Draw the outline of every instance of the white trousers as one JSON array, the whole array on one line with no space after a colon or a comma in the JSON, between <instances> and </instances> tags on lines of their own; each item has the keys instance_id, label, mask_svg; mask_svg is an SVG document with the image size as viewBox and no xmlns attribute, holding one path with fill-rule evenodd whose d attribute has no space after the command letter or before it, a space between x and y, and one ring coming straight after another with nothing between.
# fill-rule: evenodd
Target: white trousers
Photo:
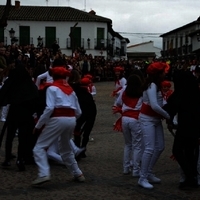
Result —
<instances>
[{"instance_id":1,"label":"white trousers","mask_svg":"<svg viewBox=\"0 0 200 200\"><path fill-rule=\"evenodd\" d=\"M55 142L51 144L51 145L47 150L47 156L48 158L57 162L61 164L65 164L64 163L60 154L59 149L58 141L55 141ZM70 145L72 150L75 155L79 149L79 147L77 147L72 139L70 139Z\"/></svg>"},{"instance_id":2,"label":"white trousers","mask_svg":"<svg viewBox=\"0 0 200 200\"><path fill-rule=\"evenodd\" d=\"M74 117L54 117L49 119L49 121L45 126L37 141L37 142L33 150L34 156L35 161L38 167L39 172L38 175L39 177L48 176L50 175L50 167L48 161L46 149L53 143L57 141L58 141L58 143L59 151L63 161L73 176L78 176L82 174L75 159L75 157L70 144L70 139L72 138L72 134L74 130L76 122L76 118Z\"/></svg>"},{"instance_id":3,"label":"white trousers","mask_svg":"<svg viewBox=\"0 0 200 200\"><path fill-rule=\"evenodd\" d=\"M146 179L150 173L151 175L152 173L153 168L164 149L164 133L162 123L162 121L158 119L147 120L142 118L139 118L143 137L144 150L142 158L141 169L141 177L142 179Z\"/></svg>"},{"instance_id":4,"label":"white trousers","mask_svg":"<svg viewBox=\"0 0 200 200\"><path fill-rule=\"evenodd\" d=\"M125 143L124 149L123 166L125 172L129 167L133 167L133 173L139 174L140 172L140 165L142 153L142 135L139 121L133 118L127 117L122 117L122 129L124 137Z\"/></svg>"}]
</instances>

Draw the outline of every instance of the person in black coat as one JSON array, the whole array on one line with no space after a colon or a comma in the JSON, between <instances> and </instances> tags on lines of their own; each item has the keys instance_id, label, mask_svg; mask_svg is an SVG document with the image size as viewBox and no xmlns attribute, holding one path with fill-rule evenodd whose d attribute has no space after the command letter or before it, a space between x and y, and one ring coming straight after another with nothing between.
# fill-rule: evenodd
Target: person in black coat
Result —
<instances>
[{"instance_id":1,"label":"person in black coat","mask_svg":"<svg viewBox=\"0 0 200 200\"><path fill-rule=\"evenodd\" d=\"M34 139L32 133L34 126L34 120L33 115L36 109L37 102L38 98L38 92L37 88L31 78L26 68L23 64L18 64L10 73L7 79L4 84L0 90L0 106L10 105L6 121L7 127L7 132L5 148L5 160L2 164L3 167L9 167L10 163L13 139L15 135L17 128L18 130L18 150L17 161L16 163L20 171L25 170L25 163L32 159L32 150L34 146Z\"/></svg>"},{"instance_id":2,"label":"person in black coat","mask_svg":"<svg viewBox=\"0 0 200 200\"><path fill-rule=\"evenodd\" d=\"M171 115L171 119L168 123L168 129L171 131L173 127L173 117L178 113L178 126L175 134L173 147L172 151L174 156L181 168L185 176L185 181L179 184L179 189L192 188L197 187L197 166L199 149L199 145L198 140L200 137L200 92L197 81L191 72L180 70L175 73L173 78L174 84L174 91L168 99L167 103L163 108Z\"/></svg>"},{"instance_id":3,"label":"person in black coat","mask_svg":"<svg viewBox=\"0 0 200 200\"><path fill-rule=\"evenodd\" d=\"M91 94L88 90L87 85L81 83L81 78L79 72L76 70L72 70L68 82L75 92L77 96L82 112L82 115L77 119L77 123L74 132L74 141L75 145L82 148L86 148L89 140L89 137L95 122L97 111L96 105L92 95ZM86 157L85 152L85 151L81 153L80 157Z\"/></svg>"}]
</instances>

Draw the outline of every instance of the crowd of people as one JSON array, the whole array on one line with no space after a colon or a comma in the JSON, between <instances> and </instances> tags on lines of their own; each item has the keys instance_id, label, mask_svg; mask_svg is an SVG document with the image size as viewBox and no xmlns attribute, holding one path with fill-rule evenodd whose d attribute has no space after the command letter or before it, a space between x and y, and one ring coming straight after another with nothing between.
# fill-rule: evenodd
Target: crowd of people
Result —
<instances>
[{"instance_id":1,"label":"crowd of people","mask_svg":"<svg viewBox=\"0 0 200 200\"><path fill-rule=\"evenodd\" d=\"M111 76L116 85L112 94L114 98L113 113L119 118L113 125L115 130L122 131L124 136L123 175L131 173L133 177L138 177L138 185L147 189L154 189L154 183L160 183L161 179L154 174L153 169L165 147L163 124L165 121L170 132L175 130L172 152L181 169L182 179L179 186L180 189L191 188L196 188L200 182L198 178L198 167L200 163L199 155L200 119L200 97L199 82L200 68L197 62L179 61L172 63L155 60L150 63L143 61L132 62L124 60L114 61L106 60L102 57L93 58L85 52L76 50L72 56L65 56L58 48L55 52L47 48L35 48L32 44L22 47L17 45L5 46L1 42L0 47L0 76L1 83L0 96L0 104L2 111L4 124L7 131L5 143L5 159L1 167L10 167L10 161L13 157L12 150L13 137L18 133L18 148L16 165L20 171L24 171L27 163L35 163L38 167L38 176L31 185L37 185L51 180L50 166L47 159L52 159L57 162L66 165L76 181L84 182L85 178L78 164L79 159L86 157L87 145L96 119L97 111L95 100L96 89L93 83L95 79L108 81ZM171 85L170 81L174 82L174 90L170 89Z\"/></svg>"}]
</instances>

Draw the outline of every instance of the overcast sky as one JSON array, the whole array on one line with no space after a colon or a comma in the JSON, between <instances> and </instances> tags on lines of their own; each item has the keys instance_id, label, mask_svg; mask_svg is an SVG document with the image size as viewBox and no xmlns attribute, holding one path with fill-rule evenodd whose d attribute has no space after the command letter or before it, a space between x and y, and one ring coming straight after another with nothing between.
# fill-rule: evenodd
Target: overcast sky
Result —
<instances>
[{"instance_id":1,"label":"overcast sky","mask_svg":"<svg viewBox=\"0 0 200 200\"><path fill-rule=\"evenodd\" d=\"M130 41L130 45L150 41L150 40L154 41L154 46L162 48L161 40L162 40L159 35L167 32L194 21L200 16L200 0L47 0L20 0L21 5L62 6L68 6L88 12L91 10L95 11L97 15L105 17L111 19L113 23L113 27L114 31L119 32L123 37L127 37ZM12 4L14 5L14 0L12 0ZM6 1L7 0L3 0L5 5ZM143 34L136 34L141 33Z\"/></svg>"}]
</instances>

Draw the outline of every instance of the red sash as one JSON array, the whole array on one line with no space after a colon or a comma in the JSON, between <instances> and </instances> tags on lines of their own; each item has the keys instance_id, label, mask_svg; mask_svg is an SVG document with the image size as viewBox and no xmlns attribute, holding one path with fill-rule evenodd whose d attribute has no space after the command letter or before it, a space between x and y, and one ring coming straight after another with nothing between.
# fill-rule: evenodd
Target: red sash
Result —
<instances>
[{"instance_id":1,"label":"red sash","mask_svg":"<svg viewBox=\"0 0 200 200\"><path fill-rule=\"evenodd\" d=\"M74 117L75 115L75 110L70 108L55 108L51 116L52 117Z\"/></svg>"},{"instance_id":2,"label":"red sash","mask_svg":"<svg viewBox=\"0 0 200 200\"><path fill-rule=\"evenodd\" d=\"M154 117L161 117L161 115L155 112L151 107L151 106L144 103L143 102L141 109L140 113L141 112L143 114L148 115Z\"/></svg>"}]
</instances>

